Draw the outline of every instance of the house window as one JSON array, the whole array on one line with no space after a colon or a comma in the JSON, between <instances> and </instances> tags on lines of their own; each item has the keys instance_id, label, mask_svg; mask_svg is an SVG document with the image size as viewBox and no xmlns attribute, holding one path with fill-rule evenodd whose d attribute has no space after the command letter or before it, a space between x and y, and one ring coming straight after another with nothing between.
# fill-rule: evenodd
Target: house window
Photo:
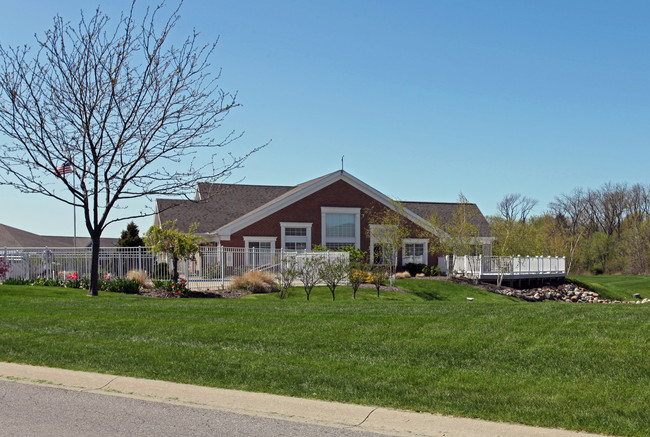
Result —
<instances>
[{"instance_id":1,"label":"house window","mask_svg":"<svg viewBox=\"0 0 650 437\"><path fill-rule=\"evenodd\" d=\"M272 261L275 247L276 237L268 237L244 236L245 246L245 256L246 264L255 268L269 265Z\"/></svg>"},{"instance_id":2,"label":"house window","mask_svg":"<svg viewBox=\"0 0 650 437\"><path fill-rule=\"evenodd\" d=\"M288 250L305 250L311 247L311 231L312 223L285 222L281 222L281 240L282 248Z\"/></svg>"},{"instance_id":3,"label":"house window","mask_svg":"<svg viewBox=\"0 0 650 437\"><path fill-rule=\"evenodd\" d=\"M424 239L403 239L402 256L402 264L404 265L408 263L423 264L428 264L428 240Z\"/></svg>"},{"instance_id":4,"label":"house window","mask_svg":"<svg viewBox=\"0 0 650 437\"><path fill-rule=\"evenodd\" d=\"M330 249L338 249L344 247L353 247L360 248L360 208L321 207L322 219L321 227L322 235L322 245Z\"/></svg>"}]
</instances>

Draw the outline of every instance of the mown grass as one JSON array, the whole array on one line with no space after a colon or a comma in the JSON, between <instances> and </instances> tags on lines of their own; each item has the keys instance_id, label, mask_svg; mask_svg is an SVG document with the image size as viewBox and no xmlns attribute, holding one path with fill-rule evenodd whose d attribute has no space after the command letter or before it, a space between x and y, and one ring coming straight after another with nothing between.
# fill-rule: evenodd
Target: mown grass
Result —
<instances>
[{"instance_id":1,"label":"mown grass","mask_svg":"<svg viewBox=\"0 0 650 437\"><path fill-rule=\"evenodd\" d=\"M639 292L642 298L650 298L650 276L642 275L572 275L567 280L583 286L598 293L602 297L614 300L637 300L632 295Z\"/></svg>"},{"instance_id":2,"label":"mown grass","mask_svg":"<svg viewBox=\"0 0 650 437\"><path fill-rule=\"evenodd\" d=\"M155 299L105 293L91 299L78 290L12 286L0 286L0 360L118 374L204 385L374 405L622 435L649 435L650 376L649 305L592 305L495 301L467 301L465 288L458 297L453 291L439 289L430 293L440 298L428 301L414 294L396 293L394 300L366 296L353 301L342 296L333 303L327 288L314 291L323 298L307 302L297 289L287 301L269 296L235 300L207 299ZM399 286L425 287L415 280Z\"/></svg>"}]
</instances>

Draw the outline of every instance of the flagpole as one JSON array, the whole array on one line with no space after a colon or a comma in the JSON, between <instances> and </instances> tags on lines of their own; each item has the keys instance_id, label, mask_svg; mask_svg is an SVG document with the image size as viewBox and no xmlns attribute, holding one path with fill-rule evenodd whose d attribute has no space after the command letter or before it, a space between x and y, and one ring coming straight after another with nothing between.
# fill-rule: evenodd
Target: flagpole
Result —
<instances>
[{"instance_id":1,"label":"flagpole","mask_svg":"<svg viewBox=\"0 0 650 437\"><path fill-rule=\"evenodd\" d=\"M78 247L77 246L76 241L76 197L74 191L76 183L75 172L73 167L73 220L73 224L74 234L73 240L74 248Z\"/></svg>"}]
</instances>

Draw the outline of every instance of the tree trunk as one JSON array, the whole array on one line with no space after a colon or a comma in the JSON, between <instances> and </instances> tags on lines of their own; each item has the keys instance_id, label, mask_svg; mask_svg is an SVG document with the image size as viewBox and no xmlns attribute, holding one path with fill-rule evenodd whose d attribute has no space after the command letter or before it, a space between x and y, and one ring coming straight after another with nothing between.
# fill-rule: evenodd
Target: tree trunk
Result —
<instances>
[{"instance_id":1,"label":"tree trunk","mask_svg":"<svg viewBox=\"0 0 650 437\"><path fill-rule=\"evenodd\" d=\"M174 256L172 259L173 269L173 282L174 284L178 283L178 257Z\"/></svg>"},{"instance_id":2,"label":"tree trunk","mask_svg":"<svg viewBox=\"0 0 650 437\"><path fill-rule=\"evenodd\" d=\"M98 296L99 263L100 241L100 234L93 232L91 235L92 248L91 257L91 261L90 282L89 287L88 296Z\"/></svg>"}]
</instances>

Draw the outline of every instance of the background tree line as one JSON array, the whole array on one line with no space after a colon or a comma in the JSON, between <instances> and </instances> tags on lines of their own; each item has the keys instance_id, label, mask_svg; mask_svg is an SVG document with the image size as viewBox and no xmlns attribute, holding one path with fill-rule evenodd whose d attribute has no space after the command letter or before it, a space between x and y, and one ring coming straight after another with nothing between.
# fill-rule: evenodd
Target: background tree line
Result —
<instances>
[{"instance_id":1,"label":"background tree line","mask_svg":"<svg viewBox=\"0 0 650 437\"><path fill-rule=\"evenodd\" d=\"M596 189L577 188L570 192L558 195L550 202L546 211L539 215L531 214L538 201L519 194L508 194L497 205L498 215L487 217L493 235L496 239L493 245L493 255L540 255L565 256L567 260L567 273L586 271L594 273L627 273L640 274L649 273L650 247L650 185L617 183L607 183Z\"/></svg>"}]
</instances>

